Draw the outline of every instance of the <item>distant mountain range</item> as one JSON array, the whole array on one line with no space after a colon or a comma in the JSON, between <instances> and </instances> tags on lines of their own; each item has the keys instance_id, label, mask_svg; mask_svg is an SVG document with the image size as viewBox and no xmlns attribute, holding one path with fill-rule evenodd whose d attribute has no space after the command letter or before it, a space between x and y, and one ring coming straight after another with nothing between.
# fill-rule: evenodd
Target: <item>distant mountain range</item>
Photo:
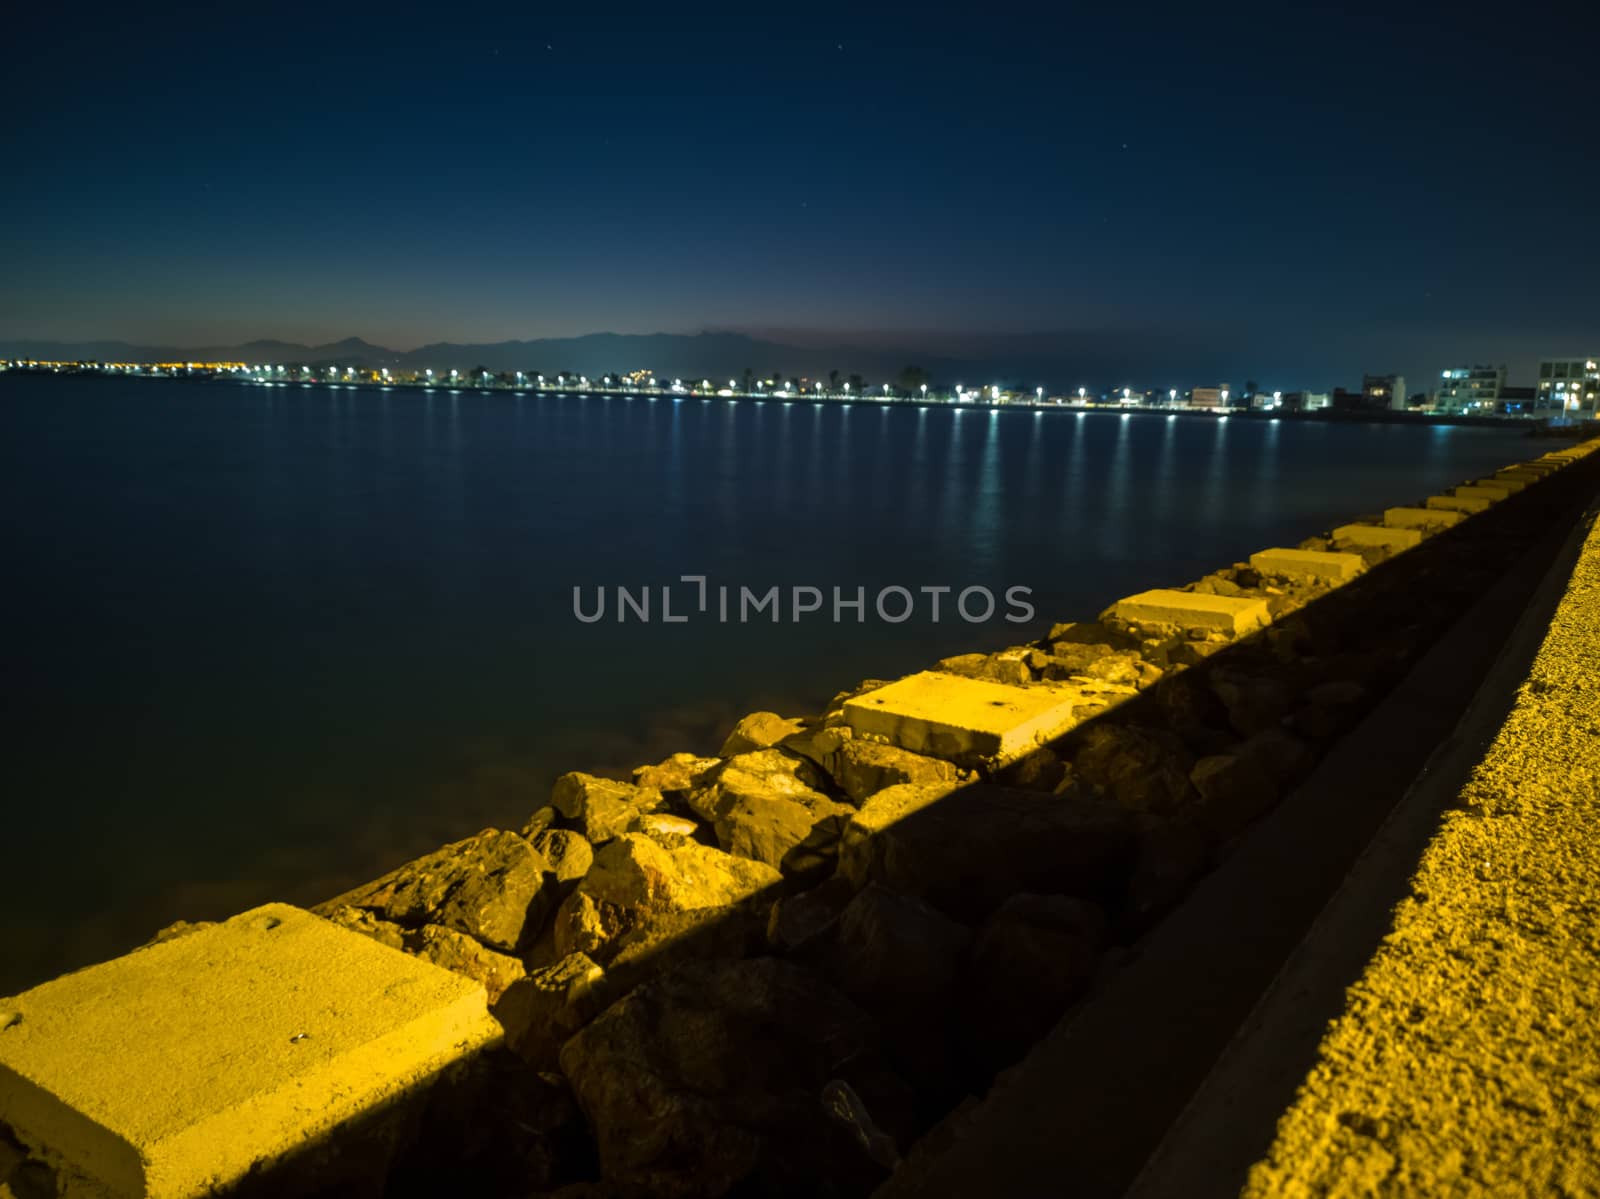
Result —
<instances>
[{"instance_id":1,"label":"distant mountain range","mask_svg":"<svg viewBox=\"0 0 1600 1199\"><path fill-rule=\"evenodd\" d=\"M0 358L149 362L210 361L311 365L342 364L370 368L520 370L554 375L564 370L593 377L647 368L663 378L733 378L749 368L758 375L825 377L832 369L876 382L893 380L906 366L919 366L935 384L1000 382L1009 385L1034 383L1061 389L1079 383L1112 385L1133 372L1141 379L1173 369L1202 379L1217 368L1212 347L1185 346L1135 333L1055 333L966 339L958 356L909 346L795 345L734 332L709 332L694 334L590 334L576 337L516 340L482 344L434 343L401 352L355 338L314 346L264 339L231 346L147 346L118 341L67 342L0 339Z\"/></svg>"}]
</instances>

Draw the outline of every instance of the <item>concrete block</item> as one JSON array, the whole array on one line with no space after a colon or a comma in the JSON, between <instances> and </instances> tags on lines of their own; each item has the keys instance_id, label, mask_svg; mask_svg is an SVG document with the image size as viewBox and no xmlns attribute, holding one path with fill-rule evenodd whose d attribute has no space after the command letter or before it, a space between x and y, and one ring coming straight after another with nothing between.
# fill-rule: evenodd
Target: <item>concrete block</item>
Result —
<instances>
[{"instance_id":1,"label":"concrete block","mask_svg":"<svg viewBox=\"0 0 1600 1199\"><path fill-rule=\"evenodd\" d=\"M1364 560L1357 554L1341 552L1311 551L1295 549L1275 548L1252 553L1249 564L1260 573L1308 581L1319 581L1335 584L1345 582L1361 573L1365 566Z\"/></svg>"},{"instance_id":2,"label":"concrete block","mask_svg":"<svg viewBox=\"0 0 1600 1199\"><path fill-rule=\"evenodd\" d=\"M1426 508L1397 507L1386 509L1384 513L1384 524L1392 528L1413 529L1434 529L1451 527L1465 519L1465 513Z\"/></svg>"},{"instance_id":3,"label":"concrete block","mask_svg":"<svg viewBox=\"0 0 1600 1199\"><path fill-rule=\"evenodd\" d=\"M1185 628L1201 628L1236 635L1246 634L1271 623L1266 599L1220 596L1163 589L1155 589L1119 600L1109 610L1114 617L1133 623L1174 625Z\"/></svg>"},{"instance_id":4,"label":"concrete block","mask_svg":"<svg viewBox=\"0 0 1600 1199\"><path fill-rule=\"evenodd\" d=\"M1427 508L1461 512L1469 515L1484 511L1497 501L1487 497L1476 497L1456 495L1430 496L1425 503Z\"/></svg>"},{"instance_id":5,"label":"concrete block","mask_svg":"<svg viewBox=\"0 0 1600 1199\"><path fill-rule=\"evenodd\" d=\"M35 1158L56 1172L58 1192L70 1195L176 1197L214 1193L303 1149L323 1144L339 1125L413 1091L445 1067L500 1038L481 985L288 905L273 904L40 985L0 1004L0 1121L14 1130Z\"/></svg>"},{"instance_id":6,"label":"concrete block","mask_svg":"<svg viewBox=\"0 0 1600 1199\"><path fill-rule=\"evenodd\" d=\"M1452 494L1466 498L1487 499L1494 503L1507 498L1522 489L1521 485L1495 482L1485 480L1469 484L1465 484L1452 489Z\"/></svg>"},{"instance_id":7,"label":"concrete block","mask_svg":"<svg viewBox=\"0 0 1600 1199\"><path fill-rule=\"evenodd\" d=\"M930 671L913 675L847 701L843 711L845 720L858 735L880 738L904 749L961 762L1008 761L1066 732L1078 722L1072 709L1087 702L1083 689L1070 684L1038 684L1022 687Z\"/></svg>"},{"instance_id":8,"label":"concrete block","mask_svg":"<svg viewBox=\"0 0 1600 1199\"><path fill-rule=\"evenodd\" d=\"M1362 546L1379 546L1397 552L1415 547L1422 541L1422 532L1418 529L1353 524L1336 528L1332 534L1334 542Z\"/></svg>"},{"instance_id":9,"label":"concrete block","mask_svg":"<svg viewBox=\"0 0 1600 1199\"><path fill-rule=\"evenodd\" d=\"M1513 486L1517 491L1539 483L1547 476L1548 472L1519 467L1502 470L1490 478L1480 481L1485 484L1496 485L1502 484Z\"/></svg>"}]
</instances>

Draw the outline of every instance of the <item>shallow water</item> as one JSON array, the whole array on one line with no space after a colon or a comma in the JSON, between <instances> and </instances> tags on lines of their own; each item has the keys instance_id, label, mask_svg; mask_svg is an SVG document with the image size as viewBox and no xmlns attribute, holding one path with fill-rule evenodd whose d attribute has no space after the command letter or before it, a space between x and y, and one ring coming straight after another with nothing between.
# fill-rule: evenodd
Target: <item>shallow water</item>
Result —
<instances>
[{"instance_id":1,"label":"shallow water","mask_svg":"<svg viewBox=\"0 0 1600 1199\"><path fill-rule=\"evenodd\" d=\"M0 375L0 474L8 715L2 767L5 868L0 874L0 994L129 947L172 919L216 917L272 897L311 903L440 843L490 824L518 826L566 768L623 769L679 749L713 750L734 718L758 706L808 709L859 679L907 671L950 653L1015 643L1059 619L1089 617L1120 594L1173 583L1531 454L1523 435L1493 430L744 401L316 389ZM818 588L824 609L794 621L737 620L737 589L773 586ZM575 619L572 589L653 587L652 621L602 622ZM994 620L977 626L951 612L954 591L986 586L1000 601ZM878 619L871 599L887 585L907 587L917 607L903 624ZM867 596L866 620L830 621L832 588ZM1003 592L1028 586L1036 619L1007 625ZM713 599L703 614L682 575L706 575ZM734 588L731 620L716 620L717 585ZM951 586L938 623L922 586ZM672 586L675 623L661 622L661 586Z\"/></svg>"}]
</instances>

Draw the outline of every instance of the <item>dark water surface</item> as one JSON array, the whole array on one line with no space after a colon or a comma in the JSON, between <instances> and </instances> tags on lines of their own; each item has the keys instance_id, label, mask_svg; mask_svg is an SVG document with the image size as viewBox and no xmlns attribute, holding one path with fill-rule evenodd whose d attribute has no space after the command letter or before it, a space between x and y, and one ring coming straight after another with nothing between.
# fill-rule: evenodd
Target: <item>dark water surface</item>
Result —
<instances>
[{"instance_id":1,"label":"dark water surface","mask_svg":"<svg viewBox=\"0 0 1600 1199\"><path fill-rule=\"evenodd\" d=\"M1286 543L1531 454L1527 439L1505 431L774 402L282 388L0 375L0 506L7 711L0 781L0 994L129 947L174 918L214 918L273 897L311 903L440 843L492 824L517 827L566 768L626 768L678 749L712 750L735 717L758 705L808 709L861 678L907 672L946 654L1009 644L1147 586L1182 583L1263 547ZM868 621L723 624L694 612L688 623L579 623L572 614L572 587L669 585L686 573L731 586L867 589ZM885 585L1031 586L1039 618L1029 626L929 620L926 598L902 625L872 617L869 597ZM673 608L693 610L694 588L679 584Z\"/></svg>"}]
</instances>

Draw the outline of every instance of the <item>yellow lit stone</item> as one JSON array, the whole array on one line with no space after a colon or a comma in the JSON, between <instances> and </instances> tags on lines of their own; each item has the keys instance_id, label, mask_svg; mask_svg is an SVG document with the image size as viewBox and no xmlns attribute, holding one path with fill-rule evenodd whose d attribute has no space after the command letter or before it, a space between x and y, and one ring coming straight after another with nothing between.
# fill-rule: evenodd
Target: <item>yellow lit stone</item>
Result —
<instances>
[{"instance_id":1,"label":"yellow lit stone","mask_svg":"<svg viewBox=\"0 0 1600 1199\"><path fill-rule=\"evenodd\" d=\"M480 1050L502 1034L488 1013L482 986L296 908L276 903L60 978L0 1003L0 1117L35 1155L56 1171L69 1194L166 1197L204 1195L327 1137L339 1124L411 1091L451 1062Z\"/></svg>"}]
</instances>

